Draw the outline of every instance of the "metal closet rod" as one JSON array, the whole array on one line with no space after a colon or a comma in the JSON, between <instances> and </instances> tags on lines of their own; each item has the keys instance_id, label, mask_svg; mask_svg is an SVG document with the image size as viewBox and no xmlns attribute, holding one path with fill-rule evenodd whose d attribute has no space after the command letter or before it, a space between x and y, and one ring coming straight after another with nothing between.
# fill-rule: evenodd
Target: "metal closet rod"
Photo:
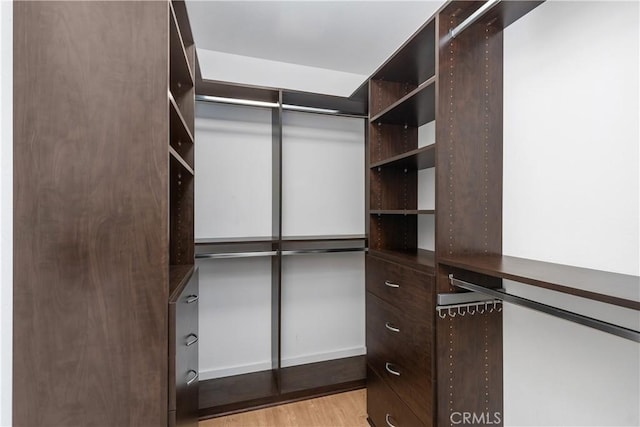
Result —
<instances>
[{"instance_id":1,"label":"metal closet rod","mask_svg":"<svg viewBox=\"0 0 640 427\"><path fill-rule=\"evenodd\" d=\"M480 18L485 15L488 11L500 2L502 0L489 0L462 22L454 28L449 30L449 37L453 39L456 37L468 27L475 22Z\"/></svg>"},{"instance_id":2,"label":"metal closet rod","mask_svg":"<svg viewBox=\"0 0 640 427\"><path fill-rule=\"evenodd\" d=\"M640 331L630 329L614 324L555 307L544 304L524 298L512 295L454 278L453 274L449 274L449 278L452 285L457 287L486 295L512 304L521 306L538 311L566 320L570 321L602 331L640 343Z\"/></svg>"},{"instance_id":3,"label":"metal closet rod","mask_svg":"<svg viewBox=\"0 0 640 427\"><path fill-rule=\"evenodd\" d=\"M237 105L270 108L276 108L280 106L279 102L258 101L246 99L221 97L204 95L196 95L194 100L202 102L219 103ZM367 118L366 115L343 113L337 110L303 106L288 104L282 104L282 108L283 110L317 114L338 116L358 118Z\"/></svg>"},{"instance_id":4,"label":"metal closet rod","mask_svg":"<svg viewBox=\"0 0 640 427\"><path fill-rule=\"evenodd\" d=\"M356 252L367 252L367 248L358 247L356 248L342 248L320 249L306 249L294 250L272 251L237 252L219 253L203 253L194 255L196 259L207 259L230 258L263 257L261 256L275 256L279 254L284 255L314 254L327 253Z\"/></svg>"}]
</instances>

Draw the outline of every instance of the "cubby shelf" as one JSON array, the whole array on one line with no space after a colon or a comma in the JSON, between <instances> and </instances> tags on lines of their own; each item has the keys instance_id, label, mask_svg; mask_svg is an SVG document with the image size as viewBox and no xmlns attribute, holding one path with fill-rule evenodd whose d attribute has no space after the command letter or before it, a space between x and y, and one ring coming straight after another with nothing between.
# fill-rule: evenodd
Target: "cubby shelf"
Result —
<instances>
[{"instance_id":1,"label":"cubby shelf","mask_svg":"<svg viewBox=\"0 0 640 427\"><path fill-rule=\"evenodd\" d=\"M412 126L421 126L435 120L435 84L436 78L433 76L416 88L377 114L371 117L370 121L373 123L398 124Z\"/></svg>"},{"instance_id":2,"label":"cubby shelf","mask_svg":"<svg viewBox=\"0 0 640 427\"><path fill-rule=\"evenodd\" d=\"M412 170L420 170L435 167L435 144L431 144L420 148L409 151L405 153L388 158L371 164L370 168L384 167L405 168Z\"/></svg>"},{"instance_id":3,"label":"cubby shelf","mask_svg":"<svg viewBox=\"0 0 640 427\"><path fill-rule=\"evenodd\" d=\"M189 127L172 93L168 91L168 97L170 104L170 130L172 138L171 139L173 143L173 136L179 140L186 138L186 142L193 144L194 139Z\"/></svg>"},{"instance_id":4,"label":"cubby shelf","mask_svg":"<svg viewBox=\"0 0 640 427\"><path fill-rule=\"evenodd\" d=\"M194 77L189 63L183 38L178 25L173 5L170 1L169 3L170 13L170 86L172 91L176 95L184 91L194 87Z\"/></svg>"},{"instance_id":5,"label":"cubby shelf","mask_svg":"<svg viewBox=\"0 0 640 427\"><path fill-rule=\"evenodd\" d=\"M169 148L169 152L172 158L180 164L186 171L192 175L194 175L194 171L193 170L189 164L170 146Z\"/></svg>"}]
</instances>

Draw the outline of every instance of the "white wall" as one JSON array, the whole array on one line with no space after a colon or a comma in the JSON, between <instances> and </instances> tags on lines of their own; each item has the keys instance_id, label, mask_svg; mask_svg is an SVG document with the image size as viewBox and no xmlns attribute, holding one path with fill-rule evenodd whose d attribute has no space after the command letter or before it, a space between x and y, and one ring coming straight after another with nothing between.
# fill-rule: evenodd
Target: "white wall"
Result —
<instances>
[{"instance_id":1,"label":"white wall","mask_svg":"<svg viewBox=\"0 0 640 427\"><path fill-rule=\"evenodd\" d=\"M508 255L635 275L640 274L639 225L639 53L639 6L637 2L562 2L548 1L505 30L504 59L504 165L503 252ZM504 372L505 426L640 425L640 345L614 336L535 312L504 304ZM574 299L506 282L509 292L547 301L640 328L639 314L595 304L580 304Z\"/></svg>"},{"instance_id":2,"label":"white wall","mask_svg":"<svg viewBox=\"0 0 640 427\"><path fill-rule=\"evenodd\" d=\"M11 426L12 388L12 254L13 250L12 243L13 236L12 225L13 170L12 165L12 142L13 68L13 39L12 2L0 1L0 426Z\"/></svg>"},{"instance_id":3,"label":"white wall","mask_svg":"<svg viewBox=\"0 0 640 427\"><path fill-rule=\"evenodd\" d=\"M203 79L218 80L253 85L311 92L340 96L350 96L369 76L294 64L207 50L198 48L197 51Z\"/></svg>"},{"instance_id":4,"label":"white wall","mask_svg":"<svg viewBox=\"0 0 640 427\"><path fill-rule=\"evenodd\" d=\"M195 199L196 203L195 220L195 238L210 238L248 236L271 236L272 232L272 184L272 140L271 109L197 102L196 107L195 132L197 141L195 145Z\"/></svg>"},{"instance_id":5,"label":"white wall","mask_svg":"<svg viewBox=\"0 0 640 427\"><path fill-rule=\"evenodd\" d=\"M196 177L195 200L196 238L266 236L271 235L271 111L266 109L199 103L196 109ZM283 235L364 234L364 121L359 119L286 112L283 123ZM361 354L365 354L364 271L364 253L314 254L284 257L282 268L282 351L283 367ZM199 349L201 378L206 379L270 369L271 345L271 257L200 260L200 325L200 345Z\"/></svg>"}]
</instances>

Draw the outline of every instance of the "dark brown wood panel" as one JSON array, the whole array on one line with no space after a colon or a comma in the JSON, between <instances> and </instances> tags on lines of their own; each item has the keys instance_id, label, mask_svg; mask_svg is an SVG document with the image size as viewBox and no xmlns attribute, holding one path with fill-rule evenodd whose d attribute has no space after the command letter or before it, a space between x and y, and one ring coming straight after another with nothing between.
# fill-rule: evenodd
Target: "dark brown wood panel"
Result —
<instances>
[{"instance_id":1,"label":"dark brown wood panel","mask_svg":"<svg viewBox=\"0 0 640 427\"><path fill-rule=\"evenodd\" d=\"M194 177L178 161L171 157L170 166L170 250L169 258L171 265L180 265L184 264L191 265L194 263Z\"/></svg>"},{"instance_id":2,"label":"dark brown wood panel","mask_svg":"<svg viewBox=\"0 0 640 427\"><path fill-rule=\"evenodd\" d=\"M369 109L370 117L374 117L391 105L395 103L406 95L414 90L418 85L408 82L402 82L379 80L370 80L370 105Z\"/></svg>"},{"instance_id":3,"label":"dark brown wood panel","mask_svg":"<svg viewBox=\"0 0 640 427\"><path fill-rule=\"evenodd\" d=\"M383 123L405 125L418 127L435 120L435 75L413 91L412 91L376 115L371 117L371 121L375 123Z\"/></svg>"},{"instance_id":4,"label":"dark brown wood panel","mask_svg":"<svg viewBox=\"0 0 640 427\"><path fill-rule=\"evenodd\" d=\"M369 421L374 427L388 427L389 423L398 427L421 427L424 425L409 408L385 383L370 367L367 371L367 406ZM425 426L431 426L433 422L428 422Z\"/></svg>"},{"instance_id":5,"label":"dark brown wood panel","mask_svg":"<svg viewBox=\"0 0 640 427\"><path fill-rule=\"evenodd\" d=\"M404 154L410 151L418 148L418 132L417 127L413 127L394 124L370 123L369 130L370 163L376 163L398 155Z\"/></svg>"},{"instance_id":6,"label":"dark brown wood panel","mask_svg":"<svg viewBox=\"0 0 640 427\"><path fill-rule=\"evenodd\" d=\"M413 210L417 209L417 198L418 176L417 170L413 170L396 168L377 168L369 170L370 178L370 209L404 209Z\"/></svg>"},{"instance_id":7,"label":"dark brown wood panel","mask_svg":"<svg viewBox=\"0 0 640 427\"><path fill-rule=\"evenodd\" d=\"M385 167L400 168L404 168L420 170L435 167L435 144L430 144L432 145L425 146L381 161L372 163L370 168Z\"/></svg>"},{"instance_id":8,"label":"dark brown wood panel","mask_svg":"<svg viewBox=\"0 0 640 427\"><path fill-rule=\"evenodd\" d=\"M168 4L163 2L86 2L15 2L14 7L14 93L14 152L14 239L13 424L21 426L122 426L163 425L167 423L167 396L168 200L168 48Z\"/></svg>"},{"instance_id":9,"label":"dark brown wood panel","mask_svg":"<svg viewBox=\"0 0 640 427\"><path fill-rule=\"evenodd\" d=\"M430 274L434 274L435 264L435 253L432 251L420 249L416 249L407 251L403 251L380 249L375 249L369 248L369 255L373 256L406 266L410 268L425 272Z\"/></svg>"},{"instance_id":10,"label":"dark brown wood panel","mask_svg":"<svg viewBox=\"0 0 640 427\"><path fill-rule=\"evenodd\" d=\"M370 215L370 230L369 249L397 251L403 253L414 254L417 250L417 215Z\"/></svg>"},{"instance_id":11,"label":"dark brown wood panel","mask_svg":"<svg viewBox=\"0 0 640 427\"><path fill-rule=\"evenodd\" d=\"M470 26L455 39L451 39L439 49L439 79L436 136L438 147L436 154L436 229L436 250L438 257L472 253L492 254L501 253L502 247L502 67L503 39L501 29L494 26ZM445 39L448 29L462 18L458 15L440 14L439 37ZM439 290L443 292L451 291L445 275L439 273L438 282ZM457 3L462 7L469 7L465 2L456 2L446 9L456 9Z\"/></svg>"},{"instance_id":12,"label":"dark brown wood panel","mask_svg":"<svg viewBox=\"0 0 640 427\"><path fill-rule=\"evenodd\" d=\"M452 317L447 316L443 319L436 315L437 341L437 393L438 399L437 426L452 426L451 414L455 412L469 412L484 419L483 425L491 425L502 426L504 419L503 405L502 334L502 312L487 313Z\"/></svg>"}]
</instances>

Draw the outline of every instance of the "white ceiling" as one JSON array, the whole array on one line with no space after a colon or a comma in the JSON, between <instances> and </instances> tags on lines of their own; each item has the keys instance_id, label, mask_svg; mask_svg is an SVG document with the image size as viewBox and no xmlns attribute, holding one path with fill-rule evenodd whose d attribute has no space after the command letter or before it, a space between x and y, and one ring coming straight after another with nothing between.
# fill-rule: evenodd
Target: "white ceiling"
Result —
<instances>
[{"instance_id":1,"label":"white ceiling","mask_svg":"<svg viewBox=\"0 0 640 427\"><path fill-rule=\"evenodd\" d=\"M187 0L189 17L197 48L251 57L369 76L381 64L443 4L443 0L435 1L219 1Z\"/></svg>"}]
</instances>

